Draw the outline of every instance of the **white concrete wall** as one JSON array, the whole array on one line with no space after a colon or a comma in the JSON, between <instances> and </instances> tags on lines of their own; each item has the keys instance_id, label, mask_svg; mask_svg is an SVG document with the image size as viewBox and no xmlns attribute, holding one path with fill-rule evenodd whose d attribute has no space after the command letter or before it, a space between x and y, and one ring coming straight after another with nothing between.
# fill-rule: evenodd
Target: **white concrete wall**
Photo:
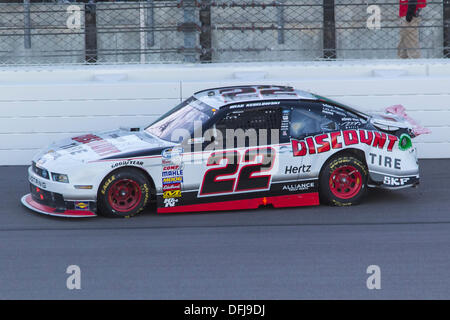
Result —
<instances>
[{"instance_id":1,"label":"white concrete wall","mask_svg":"<svg viewBox=\"0 0 450 320\"><path fill-rule=\"evenodd\" d=\"M40 148L57 139L97 130L112 129L121 126L144 126L194 92L203 88L242 84L276 84L289 85L321 94L359 107L363 110L380 111L391 104L404 104L410 115L432 130L433 134L421 136L416 140L421 158L435 158L450 157L450 62L439 60L418 61L376 61L257 64L171 65L88 66L47 68L41 67L8 68L0 69L0 165L28 164L32 156Z\"/></svg>"}]
</instances>

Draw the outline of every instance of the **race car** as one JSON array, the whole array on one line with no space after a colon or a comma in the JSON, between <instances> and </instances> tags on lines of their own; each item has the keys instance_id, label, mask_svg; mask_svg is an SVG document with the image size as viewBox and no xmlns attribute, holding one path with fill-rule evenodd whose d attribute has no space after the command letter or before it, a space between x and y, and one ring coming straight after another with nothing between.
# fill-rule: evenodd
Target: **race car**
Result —
<instances>
[{"instance_id":1,"label":"race car","mask_svg":"<svg viewBox=\"0 0 450 320\"><path fill-rule=\"evenodd\" d=\"M45 214L64 217L92 217L98 214L109 217L131 217L143 211L151 203L155 203L157 213L192 212L245 209L253 209L264 206L280 207L310 206L322 203L339 206L357 204L364 198L368 187L395 189L418 186L419 182L419 169L416 149L412 144L412 138L427 131L407 116L402 106L395 106L381 114L368 114L318 95L286 86L264 85L249 85L208 89L196 93L149 125L141 128L123 128L113 131L91 133L54 143L34 157L28 171L31 193L22 197L22 203L31 210Z\"/></svg>"}]
</instances>

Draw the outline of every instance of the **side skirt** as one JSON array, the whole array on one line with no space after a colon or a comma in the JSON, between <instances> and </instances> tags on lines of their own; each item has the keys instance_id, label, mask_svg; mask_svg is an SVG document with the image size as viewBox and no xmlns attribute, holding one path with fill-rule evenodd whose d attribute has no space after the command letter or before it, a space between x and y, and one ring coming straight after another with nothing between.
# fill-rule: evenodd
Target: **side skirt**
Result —
<instances>
[{"instance_id":1,"label":"side skirt","mask_svg":"<svg viewBox=\"0 0 450 320\"><path fill-rule=\"evenodd\" d=\"M218 202L213 202L170 207L162 207L157 209L158 213L194 212L215 211L223 211L245 209L256 209L261 206L271 205L276 208L319 205L319 196L318 192L314 192L310 193L305 193L297 194L266 197L262 197L250 199L234 200Z\"/></svg>"}]
</instances>

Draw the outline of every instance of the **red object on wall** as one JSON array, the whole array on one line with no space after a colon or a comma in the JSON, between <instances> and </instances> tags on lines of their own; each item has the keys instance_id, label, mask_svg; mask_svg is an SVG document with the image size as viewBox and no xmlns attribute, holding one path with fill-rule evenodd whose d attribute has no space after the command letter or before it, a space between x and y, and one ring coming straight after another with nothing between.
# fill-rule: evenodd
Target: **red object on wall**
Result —
<instances>
[{"instance_id":1,"label":"red object on wall","mask_svg":"<svg viewBox=\"0 0 450 320\"><path fill-rule=\"evenodd\" d=\"M415 11L416 13L419 8L423 8L426 7L426 0L399 0L399 5L400 3L399 10L399 17L405 17L407 13L408 7L408 3L409 1L413 1L417 3L416 11Z\"/></svg>"}]
</instances>

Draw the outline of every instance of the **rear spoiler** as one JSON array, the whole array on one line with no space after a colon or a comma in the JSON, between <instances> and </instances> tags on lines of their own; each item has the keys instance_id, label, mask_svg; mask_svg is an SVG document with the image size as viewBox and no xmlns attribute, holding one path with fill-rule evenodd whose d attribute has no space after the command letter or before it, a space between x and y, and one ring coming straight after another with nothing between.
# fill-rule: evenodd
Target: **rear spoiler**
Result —
<instances>
[{"instance_id":1,"label":"rear spoiler","mask_svg":"<svg viewBox=\"0 0 450 320\"><path fill-rule=\"evenodd\" d=\"M385 109L385 113L388 114L392 114L399 117L411 125L411 129L413 134L416 136L418 136L422 134L430 134L431 130L422 126L416 121L409 116L407 115L405 107L402 105L395 105L388 107Z\"/></svg>"}]
</instances>

